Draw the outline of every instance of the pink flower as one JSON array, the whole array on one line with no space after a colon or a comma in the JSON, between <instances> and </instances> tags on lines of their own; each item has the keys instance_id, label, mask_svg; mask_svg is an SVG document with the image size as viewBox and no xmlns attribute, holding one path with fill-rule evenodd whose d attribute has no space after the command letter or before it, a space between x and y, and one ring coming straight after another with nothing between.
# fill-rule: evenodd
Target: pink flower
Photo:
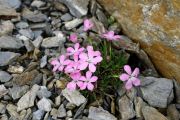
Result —
<instances>
[{"instance_id":1,"label":"pink flower","mask_svg":"<svg viewBox=\"0 0 180 120\"><path fill-rule=\"evenodd\" d=\"M85 76L81 76L80 79L81 80L83 81L83 85L79 88L82 90L85 90L87 87L87 89L92 91L94 89L94 85L92 83L96 82L98 78L97 76L92 76L92 72L88 71L86 73L86 78Z\"/></svg>"},{"instance_id":2,"label":"pink flower","mask_svg":"<svg viewBox=\"0 0 180 120\"><path fill-rule=\"evenodd\" d=\"M74 57L74 61L71 61L67 66L65 69L65 73L69 73L71 74L74 73L72 74L80 72L79 68L80 62L78 59L78 57Z\"/></svg>"},{"instance_id":3,"label":"pink flower","mask_svg":"<svg viewBox=\"0 0 180 120\"><path fill-rule=\"evenodd\" d=\"M78 43L77 42L74 46L74 48L70 47L67 48L67 55L71 56L72 54L74 57L78 57L79 54L84 51L84 48L82 46L80 49L80 44Z\"/></svg>"},{"instance_id":4,"label":"pink flower","mask_svg":"<svg viewBox=\"0 0 180 120\"><path fill-rule=\"evenodd\" d=\"M72 81L67 84L67 88L70 90L74 90L78 87L76 86L81 87L82 87L83 83L84 82L80 81L81 74L79 71L78 73L72 74L70 76L72 79Z\"/></svg>"},{"instance_id":5,"label":"pink flower","mask_svg":"<svg viewBox=\"0 0 180 120\"><path fill-rule=\"evenodd\" d=\"M128 73L125 73L121 74L119 78L121 79L119 80L126 81L125 87L127 90L131 89L133 85L135 86L139 86L140 84L140 80L138 79L139 69L140 68L135 68L135 69L132 73L131 67L129 65L125 65L124 68L124 70Z\"/></svg>"},{"instance_id":6,"label":"pink flower","mask_svg":"<svg viewBox=\"0 0 180 120\"><path fill-rule=\"evenodd\" d=\"M58 70L60 71L64 71L63 70L66 64L67 66L70 62L70 60L64 60L66 59L65 55L61 55L58 59L55 59L51 61L51 65L55 66L54 67L53 70L54 72Z\"/></svg>"},{"instance_id":7,"label":"pink flower","mask_svg":"<svg viewBox=\"0 0 180 120\"><path fill-rule=\"evenodd\" d=\"M120 35L114 35L114 31L110 31L102 35L102 37L107 39L111 41L120 39L121 38Z\"/></svg>"},{"instance_id":8,"label":"pink flower","mask_svg":"<svg viewBox=\"0 0 180 120\"><path fill-rule=\"evenodd\" d=\"M73 33L69 36L69 40L73 42L74 43L76 43L78 40L78 38L76 34L74 33Z\"/></svg>"},{"instance_id":9,"label":"pink flower","mask_svg":"<svg viewBox=\"0 0 180 120\"><path fill-rule=\"evenodd\" d=\"M88 67L90 68L88 69L92 72L95 72L96 70L96 66L95 65L103 60L102 59L102 58L99 53L101 52L96 52L94 51L90 48L86 50L89 52L85 53L81 53L79 56L80 60L80 64L81 63L79 67L81 69L79 70L84 70Z\"/></svg>"},{"instance_id":10,"label":"pink flower","mask_svg":"<svg viewBox=\"0 0 180 120\"><path fill-rule=\"evenodd\" d=\"M85 19L84 22L84 31L88 31L89 30L93 27L93 23L88 19Z\"/></svg>"}]
</instances>

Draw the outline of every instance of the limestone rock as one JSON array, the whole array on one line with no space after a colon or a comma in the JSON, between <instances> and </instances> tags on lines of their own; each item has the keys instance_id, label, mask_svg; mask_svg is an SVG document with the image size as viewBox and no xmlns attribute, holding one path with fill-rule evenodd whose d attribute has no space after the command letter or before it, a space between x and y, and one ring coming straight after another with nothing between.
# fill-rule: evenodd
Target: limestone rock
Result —
<instances>
[{"instance_id":1,"label":"limestone rock","mask_svg":"<svg viewBox=\"0 0 180 120\"><path fill-rule=\"evenodd\" d=\"M144 118L146 119L144 120L168 120L168 119L154 108L153 107L145 106L142 110Z\"/></svg>"},{"instance_id":2,"label":"limestone rock","mask_svg":"<svg viewBox=\"0 0 180 120\"><path fill-rule=\"evenodd\" d=\"M1 23L0 28L0 36L5 35L11 33L12 33L14 26L12 22L10 21L5 21Z\"/></svg>"},{"instance_id":3,"label":"limestone rock","mask_svg":"<svg viewBox=\"0 0 180 120\"><path fill-rule=\"evenodd\" d=\"M0 82L9 82L7 81L11 80L12 76L8 73L4 71L0 71Z\"/></svg>"},{"instance_id":4,"label":"limestone rock","mask_svg":"<svg viewBox=\"0 0 180 120\"><path fill-rule=\"evenodd\" d=\"M141 80L141 81L143 85L143 81L153 80L154 82L146 86L140 88L142 92L143 97L150 105L155 107L166 108L168 104L172 101L174 97L173 92L173 82L171 80L163 78L146 77L142 79Z\"/></svg>"},{"instance_id":5,"label":"limestone rock","mask_svg":"<svg viewBox=\"0 0 180 120\"><path fill-rule=\"evenodd\" d=\"M71 103L75 104L76 106L80 106L82 104L86 101L86 98L82 95L81 95L79 91L76 90L72 91L71 91L66 88L66 90L65 88L62 92L62 95Z\"/></svg>"},{"instance_id":6,"label":"limestone rock","mask_svg":"<svg viewBox=\"0 0 180 120\"><path fill-rule=\"evenodd\" d=\"M115 117L107 111L101 108L91 107L89 109L89 113L88 118L92 119L93 120L117 120L117 118Z\"/></svg>"},{"instance_id":7,"label":"limestone rock","mask_svg":"<svg viewBox=\"0 0 180 120\"><path fill-rule=\"evenodd\" d=\"M9 64L18 58L20 55L19 53L7 52L0 52L0 66L5 66Z\"/></svg>"},{"instance_id":8,"label":"limestone rock","mask_svg":"<svg viewBox=\"0 0 180 120\"><path fill-rule=\"evenodd\" d=\"M88 10L87 6L88 7L89 0L58 0L61 2L65 4L70 10L71 14L75 16L80 18L81 17L87 14Z\"/></svg>"},{"instance_id":9,"label":"limestone rock","mask_svg":"<svg viewBox=\"0 0 180 120\"><path fill-rule=\"evenodd\" d=\"M170 78L174 78L180 82L180 73L179 75L180 67L180 28L179 30L180 22L180 0L169 0L166 2L158 0L152 0L154 1L148 0L149 1L139 0L128 1L126 0L97 0L111 15L115 17L120 24L124 33L133 40L141 45L141 46L151 59L157 69L160 73L166 77Z\"/></svg>"}]
</instances>

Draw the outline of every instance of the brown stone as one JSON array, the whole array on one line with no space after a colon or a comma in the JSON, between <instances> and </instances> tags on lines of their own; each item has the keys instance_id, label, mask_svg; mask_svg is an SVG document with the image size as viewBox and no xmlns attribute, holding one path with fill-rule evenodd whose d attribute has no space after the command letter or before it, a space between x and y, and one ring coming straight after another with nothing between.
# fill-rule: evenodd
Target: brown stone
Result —
<instances>
[{"instance_id":1,"label":"brown stone","mask_svg":"<svg viewBox=\"0 0 180 120\"><path fill-rule=\"evenodd\" d=\"M164 76L168 78L173 78L180 82L180 28L179 30L180 22L180 0L169 0L165 1L153 0L144 0L146 1L138 0L97 0L109 13L115 17L120 24L124 33L137 43L140 43L140 45L149 56L154 64L157 70Z\"/></svg>"}]
</instances>

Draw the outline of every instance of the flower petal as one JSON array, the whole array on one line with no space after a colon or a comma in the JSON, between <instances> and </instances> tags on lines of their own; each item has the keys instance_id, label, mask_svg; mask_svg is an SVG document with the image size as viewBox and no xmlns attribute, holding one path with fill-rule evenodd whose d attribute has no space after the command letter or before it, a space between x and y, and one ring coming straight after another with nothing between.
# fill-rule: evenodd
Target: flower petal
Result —
<instances>
[{"instance_id":1,"label":"flower petal","mask_svg":"<svg viewBox=\"0 0 180 120\"><path fill-rule=\"evenodd\" d=\"M139 68L135 68L132 74L132 76L137 77L139 74Z\"/></svg>"},{"instance_id":2,"label":"flower petal","mask_svg":"<svg viewBox=\"0 0 180 120\"><path fill-rule=\"evenodd\" d=\"M97 76L93 76L90 80L89 82L96 82L98 78Z\"/></svg>"},{"instance_id":3,"label":"flower petal","mask_svg":"<svg viewBox=\"0 0 180 120\"><path fill-rule=\"evenodd\" d=\"M87 86L87 83L85 81L82 86L80 88L81 90L85 90Z\"/></svg>"},{"instance_id":4,"label":"flower petal","mask_svg":"<svg viewBox=\"0 0 180 120\"><path fill-rule=\"evenodd\" d=\"M64 66L62 65L60 66L59 66L58 70L62 72L64 68Z\"/></svg>"},{"instance_id":5,"label":"flower petal","mask_svg":"<svg viewBox=\"0 0 180 120\"><path fill-rule=\"evenodd\" d=\"M86 53L81 53L79 56L80 59L85 61L88 60L88 57Z\"/></svg>"},{"instance_id":6,"label":"flower petal","mask_svg":"<svg viewBox=\"0 0 180 120\"><path fill-rule=\"evenodd\" d=\"M71 47L69 47L65 50L68 50L66 51L70 53L74 52L74 49Z\"/></svg>"},{"instance_id":7,"label":"flower petal","mask_svg":"<svg viewBox=\"0 0 180 120\"><path fill-rule=\"evenodd\" d=\"M85 76L81 76L80 79L80 80L85 81L86 80Z\"/></svg>"},{"instance_id":8,"label":"flower petal","mask_svg":"<svg viewBox=\"0 0 180 120\"><path fill-rule=\"evenodd\" d=\"M88 71L86 73L86 78L89 79L91 78L92 74L92 72Z\"/></svg>"},{"instance_id":9,"label":"flower petal","mask_svg":"<svg viewBox=\"0 0 180 120\"><path fill-rule=\"evenodd\" d=\"M96 64L102 61L103 58L100 56L93 58L92 62Z\"/></svg>"},{"instance_id":10,"label":"flower petal","mask_svg":"<svg viewBox=\"0 0 180 120\"><path fill-rule=\"evenodd\" d=\"M85 84L81 81L78 81L77 84L79 88L80 86L80 88Z\"/></svg>"},{"instance_id":11,"label":"flower petal","mask_svg":"<svg viewBox=\"0 0 180 120\"><path fill-rule=\"evenodd\" d=\"M72 81L73 82L69 82L67 85L67 88L72 91L73 90L77 89L76 88L76 83Z\"/></svg>"},{"instance_id":12,"label":"flower petal","mask_svg":"<svg viewBox=\"0 0 180 120\"><path fill-rule=\"evenodd\" d=\"M134 86L139 86L140 84L140 80L137 78L133 77L132 80Z\"/></svg>"},{"instance_id":13,"label":"flower petal","mask_svg":"<svg viewBox=\"0 0 180 120\"><path fill-rule=\"evenodd\" d=\"M121 79L119 80L126 81L129 79L129 75L125 73L121 74L119 78Z\"/></svg>"},{"instance_id":14,"label":"flower petal","mask_svg":"<svg viewBox=\"0 0 180 120\"><path fill-rule=\"evenodd\" d=\"M75 51L79 49L80 45L81 44L77 43L74 45Z\"/></svg>"},{"instance_id":15,"label":"flower petal","mask_svg":"<svg viewBox=\"0 0 180 120\"><path fill-rule=\"evenodd\" d=\"M79 64L78 68L81 70L85 70L88 66L88 62L81 62L81 64Z\"/></svg>"},{"instance_id":16,"label":"flower petal","mask_svg":"<svg viewBox=\"0 0 180 120\"><path fill-rule=\"evenodd\" d=\"M65 56L63 55L62 54L59 58L60 63L63 64L64 60L65 60Z\"/></svg>"},{"instance_id":17,"label":"flower petal","mask_svg":"<svg viewBox=\"0 0 180 120\"><path fill-rule=\"evenodd\" d=\"M92 83L88 83L87 86L88 90L92 91L94 89L94 85Z\"/></svg>"},{"instance_id":18,"label":"flower petal","mask_svg":"<svg viewBox=\"0 0 180 120\"><path fill-rule=\"evenodd\" d=\"M125 65L124 68L124 69L130 76L132 74L131 67L129 65Z\"/></svg>"},{"instance_id":19,"label":"flower petal","mask_svg":"<svg viewBox=\"0 0 180 120\"><path fill-rule=\"evenodd\" d=\"M89 66L89 70L94 73L96 70L96 66L94 64L90 63Z\"/></svg>"},{"instance_id":20,"label":"flower petal","mask_svg":"<svg viewBox=\"0 0 180 120\"><path fill-rule=\"evenodd\" d=\"M125 85L125 87L128 91L129 90L132 88L132 84L133 84L131 80L128 80Z\"/></svg>"}]
</instances>

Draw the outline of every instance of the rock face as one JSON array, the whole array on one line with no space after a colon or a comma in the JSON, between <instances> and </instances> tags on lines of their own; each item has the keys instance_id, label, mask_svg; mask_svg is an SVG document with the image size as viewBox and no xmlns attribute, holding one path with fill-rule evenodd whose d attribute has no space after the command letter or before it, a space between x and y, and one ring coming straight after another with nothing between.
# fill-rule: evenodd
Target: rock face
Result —
<instances>
[{"instance_id":1,"label":"rock face","mask_svg":"<svg viewBox=\"0 0 180 120\"><path fill-rule=\"evenodd\" d=\"M98 0L99 3L112 15L116 18L122 27L124 33L126 34L136 42L140 43L141 47L147 52L158 71L166 77L170 78L174 78L180 82L180 73L179 75L180 67L180 30L178 26L180 26L180 1L176 0L168 0L167 2L156 0L150 1L152 0L145 0L147 1L139 0L128 1L126 0Z\"/></svg>"},{"instance_id":2,"label":"rock face","mask_svg":"<svg viewBox=\"0 0 180 120\"><path fill-rule=\"evenodd\" d=\"M174 97L173 92L173 82L171 80L163 78L147 77L143 78L141 78L142 82L142 85L145 83L143 82L152 81L152 83L146 86L143 86L140 88L142 92L143 97L150 105L155 107L166 108L168 104L172 101Z\"/></svg>"}]
</instances>

